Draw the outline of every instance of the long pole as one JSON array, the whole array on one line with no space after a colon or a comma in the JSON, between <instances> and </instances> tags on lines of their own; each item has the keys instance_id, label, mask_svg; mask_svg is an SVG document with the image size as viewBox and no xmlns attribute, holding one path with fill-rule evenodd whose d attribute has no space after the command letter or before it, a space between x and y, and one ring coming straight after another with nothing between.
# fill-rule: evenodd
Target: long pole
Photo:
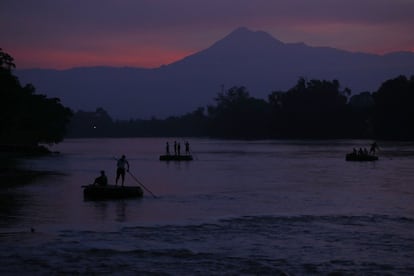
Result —
<instances>
[{"instance_id":1,"label":"long pole","mask_svg":"<svg viewBox=\"0 0 414 276\"><path fill-rule=\"evenodd\" d=\"M145 185L140 182L132 173L128 171L128 172L138 184L139 184L147 191L155 198L157 197L150 191L150 190L145 187Z\"/></svg>"}]
</instances>

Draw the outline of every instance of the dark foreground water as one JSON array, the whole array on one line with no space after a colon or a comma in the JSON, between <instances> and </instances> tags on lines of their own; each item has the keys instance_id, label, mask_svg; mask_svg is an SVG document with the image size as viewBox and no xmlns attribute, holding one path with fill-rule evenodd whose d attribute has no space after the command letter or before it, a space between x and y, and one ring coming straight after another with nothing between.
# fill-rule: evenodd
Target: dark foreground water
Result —
<instances>
[{"instance_id":1,"label":"dark foreground water","mask_svg":"<svg viewBox=\"0 0 414 276\"><path fill-rule=\"evenodd\" d=\"M159 162L158 157L163 152L166 139L83 139L66 141L56 147L60 155L24 161L27 168L54 170L60 174L37 179L32 184L0 189L1 200L9 203L0 209L0 275L108 274L131 275L324 275L328 274L351 275L414 275L414 143L381 143L380 161L363 163L345 161L345 153L354 147L367 146L370 141L258 141L250 142L197 139L190 139L195 160L191 162ZM114 183L115 163L113 156L127 155L131 165L131 171L157 198L147 192L143 199L93 202L83 200L81 185L89 184L103 168ZM128 185L138 185L131 176L126 179Z\"/></svg>"}]
</instances>

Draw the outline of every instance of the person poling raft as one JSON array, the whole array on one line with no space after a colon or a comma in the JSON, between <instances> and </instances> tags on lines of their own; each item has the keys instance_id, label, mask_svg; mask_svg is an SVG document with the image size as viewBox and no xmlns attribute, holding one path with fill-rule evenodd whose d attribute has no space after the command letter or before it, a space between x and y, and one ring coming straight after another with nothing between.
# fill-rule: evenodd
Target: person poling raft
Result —
<instances>
[{"instance_id":1,"label":"person poling raft","mask_svg":"<svg viewBox=\"0 0 414 276\"><path fill-rule=\"evenodd\" d=\"M147 191L155 198L157 197L151 192L151 191L146 188L144 184L137 179L129 170L129 163L126 159L125 155L121 155L123 156L121 158L117 160L116 185L117 185L120 175L122 178L122 188L124 184L125 174L125 169L133 179Z\"/></svg>"},{"instance_id":2,"label":"person poling raft","mask_svg":"<svg viewBox=\"0 0 414 276\"><path fill-rule=\"evenodd\" d=\"M143 190L138 186L124 186L125 176L125 171L141 186L147 191L155 198L156 196L141 183L133 174L129 172L129 163L126 159L124 154L120 159L116 159L117 161L117 167L115 185L108 185L107 178L105 174L105 171L101 171L101 175L95 179L94 183L86 186L82 186L84 189L84 197L88 199L111 199L130 198L143 197ZM122 181L122 185L118 186L118 181L120 177Z\"/></svg>"},{"instance_id":3,"label":"person poling raft","mask_svg":"<svg viewBox=\"0 0 414 276\"><path fill-rule=\"evenodd\" d=\"M123 156L121 158L117 160L116 180L115 182L117 186L120 176L122 179L122 186L124 185L125 177L125 171L129 172L129 163L126 159L125 155L121 155Z\"/></svg>"}]
</instances>

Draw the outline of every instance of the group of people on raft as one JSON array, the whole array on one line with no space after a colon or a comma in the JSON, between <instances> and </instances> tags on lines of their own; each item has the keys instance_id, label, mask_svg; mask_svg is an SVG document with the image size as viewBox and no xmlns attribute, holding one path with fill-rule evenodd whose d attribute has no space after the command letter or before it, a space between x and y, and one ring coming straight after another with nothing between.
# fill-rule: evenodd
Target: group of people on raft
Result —
<instances>
[{"instance_id":1,"label":"group of people on raft","mask_svg":"<svg viewBox=\"0 0 414 276\"><path fill-rule=\"evenodd\" d=\"M125 174L127 172L129 172L129 163L126 158L125 155L122 155L121 158L117 159L116 181L116 185L118 185L118 181L121 177L121 185L124 186ZM108 180L104 170L101 170L100 175L100 176L95 179L93 185L97 185L104 186L108 185Z\"/></svg>"},{"instance_id":2,"label":"group of people on raft","mask_svg":"<svg viewBox=\"0 0 414 276\"><path fill-rule=\"evenodd\" d=\"M174 155L179 156L181 155L181 146L179 142L175 141L174 142ZM186 141L185 144L185 155L190 155L190 146L188 141ZM171 155L170 151L170 147L169 142L166 142L166 155Z\"/></svg>"},{"instance_id":3,"label":"group of people on raft","mask_svg":"<svg viewBox=\"0 0 414 276\"><path fill-rule=\"evenodd\" d=\"M355 147L353 150L352 155L359 157L369 156L370 155L374 156L376 155L376 151L379 150L379 147L376 142L375 142L371 144L370 149L368 152L367 148L359 148L359 150L358 151Z\"/></svg>"}]
</instances>

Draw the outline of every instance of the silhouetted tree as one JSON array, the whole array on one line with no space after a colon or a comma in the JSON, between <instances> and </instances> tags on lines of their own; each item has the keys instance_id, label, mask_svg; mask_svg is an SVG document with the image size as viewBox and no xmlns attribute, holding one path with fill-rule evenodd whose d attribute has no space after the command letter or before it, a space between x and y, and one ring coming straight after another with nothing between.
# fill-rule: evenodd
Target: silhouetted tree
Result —
<instances>
[{"instance_id":1,"label":"silhouetted tree","mask_svg":"<svg viewBox=\"0 0 414 276\"><path fill-rule=\"evenodd\" d=\"M158 119L154 117L148 120L137 119L113 121L107 112L102 108L98 108L95 112L77 111L74 115L69 126L68 137L156 137L175 136L179 137L188 136L207 136L207 119L204 113L204 108L199 108L194 111L179 117L173 116L163 119Z\"/></svg>"},{"instance_id":2,"label":"silhouetted tree","mask_svg":"<svg viewBox=\"0 0 414 276\"><path fill-rule=\"evenodd\" d=\"M219 93L215 100L217 105L208 107L208 114L210 121L210 132L212 135L230 138L248 138L267 137L269 129L270 106L266 101L250 97L248 92L245 87L235 87L230 88L226 93Z\"/></svg>"},{"instance_id":3,"label":"silhouetted tree","mask_svg":"<svg viewBox=\"0 0 414 276\"><path fill-rule=\"evenodd\" d=\"M347 96L351 92L347 88L341 92L338 80L329 81L313 80L307 81L303 78L300 78L295 86L290 89L285 93L277 92L273 92L269 97L269 101L273 108L273 116L278 116L273 122L274 135L279 136L306 138L332 138L346 134L346 110Z\"/></svg>"},{"instance_id":4,"label":"silhouetted tree","mask_svg":"<svg viewBox=\"0 0 414 276\"><path fill-rule=\"evenodd\" d=\"M57 98L47 98L46 96L35 94L35 89L33 85L29 84L25 86L21 85L17 77L13 75L12 70L15 66L12 57L0 50L0 144L7 144L37 145L40 143L57 143L63 140L66 126L72 113L69 109L63 106Z\"/></svg>"},{"instance_id":5,"label":"silhouetted tree","mask_svg":"<svg viewBox=\"0 0 414 276\"><path fill-rule=\"evenodd\" d=\"M4 52L3 51L1 47L0 49L0 68L7 70L7 71L11 71L15 66L13 57L12 57L8 54Z\"/></svg>"},{"instance_id":6,"label":"silhouetted tree","mask_svg":"<svg viewBox=\"0 0 414 276\"><path fill-rule=\"evenodd\" d=\"M373 98L375 103L374 116L374 127L375 133L378 138L389 139L405 139L414 140L414 75L409 79L404 76L399 76L399 77L385 81L381 86L377 92L373 93Z\"/></svg>"},{"instance_id":7,"label":"silhouetted tree","mask_svg":"<svg viewBox=\"0 0 414 276\"><path fill-rule=\"evenodd\" d=\"M75 136L78 137L109 137L116 136L112 118L110 116L104 108L98 107L94 112L78 111L74 114L70 122L68 129L68 136L71 137Z\"/></svg>"},{"instance_id":8,"label":"silhouetted tree","mask_svg":"<svg viewBox=\"0 0 414 276\"><path fill-rule=\"evenodd\" d=\"M372 94L370 92L366 91L351 97L348 104L349 108L349 119L350 131L353 135L352 134L352 138L373 138L374 134L373 127L373 112L375 104Z\"/></svg>"}]
</instances>

